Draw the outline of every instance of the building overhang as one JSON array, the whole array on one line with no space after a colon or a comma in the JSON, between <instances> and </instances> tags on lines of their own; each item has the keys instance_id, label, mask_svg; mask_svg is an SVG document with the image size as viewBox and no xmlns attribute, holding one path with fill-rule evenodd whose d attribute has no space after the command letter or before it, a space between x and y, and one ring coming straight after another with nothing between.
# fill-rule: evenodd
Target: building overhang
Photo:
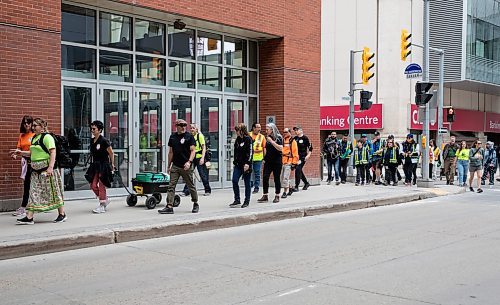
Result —
<instances>
[{"instance_id":1,"label":"building overhang","mask_svg":"<svg viewBox=\"0 0 500 305\"><path fill-rule=\"evenodd\" d=\"M459 90L463 90L467 91L478 92L487 94L500 96L500 85L483 82L472 80L460 80L462 81L450 82L446 82L445 87Z\"/></svg>"},{"instance_id":2,"label":"building overhang","mask_svg":"<svg viewBox=\"0 0 500 305\"><path fill-rule=\"evenodd\" d=\"M195 27L238 36L263 41L271 39L279 38L279 36L267 33L255 31L224 24L214 22L207 20L191 17L179 14L175 14L175 12L168 12L157 10L142 6L122 3L118 1L108 0L72 0L70 1L62 1L65 3L81 4L104 8L115 11L138 16L142 16L146 18L156 19L156 20L171 24L175 21L179 19L186 24L186 27Z\"/></svg>"}]
</instances>

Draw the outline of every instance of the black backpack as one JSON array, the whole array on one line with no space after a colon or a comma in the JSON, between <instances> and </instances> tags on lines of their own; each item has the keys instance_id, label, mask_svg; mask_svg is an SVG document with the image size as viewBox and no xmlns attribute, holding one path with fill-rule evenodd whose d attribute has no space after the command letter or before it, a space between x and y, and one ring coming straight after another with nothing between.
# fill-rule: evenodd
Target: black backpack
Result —
<instances>
[{"instance_id":1,"label":"black backpack","mask_svg":"<svg viewBox=\"0 0 500 305\"><path fill-rule=\"evenodd\" d=\"M34 144L38 144L46 153L50 154L49 151L43 142L45 135L49 134L53 137L55 142L56 150L55 168L74 168L74 163L70 153L70 146L68 141L66 137L52 133L42 133L41 137L39 138L38 143L32 143Z\"/></svg>"},{"instance_id":2,"label":"black backpack","mask_svg":"<svg viewBox=\"0 0 500 305\"><path fill-rule=\"evenodd\" d=\"M211 161L212 153L210 149L210 146L208 138L205 137L205 147L206 151L205 153L204 162L209 162ZM199 139L199 133L198 133L195 140L201 145Z\"/></svg>"}]
</instances>

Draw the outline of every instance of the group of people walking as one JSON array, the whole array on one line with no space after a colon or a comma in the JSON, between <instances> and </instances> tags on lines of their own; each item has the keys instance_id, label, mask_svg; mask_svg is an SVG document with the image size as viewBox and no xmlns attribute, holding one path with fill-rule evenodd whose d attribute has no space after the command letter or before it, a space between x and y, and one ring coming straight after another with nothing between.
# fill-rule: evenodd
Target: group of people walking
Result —
<instances>
[{"instance_id":1,"label":"group of people walking","mask_svg":"<svg viewBox=\"0 0 500 305\"><path fill-rule=\"evenodd\" d=\"M346 183L346 173L350 158L353 157L353 165L356 170L356 178L355 185L366 185L371 183L389 185L398 185L398 181L403 180L398 168L399 164L403 166L405 186L415 185L417 180L417 167L422 157L419 147L412 134L408 134L405 141L400 144L394 141L394 136L390 135L385 139L381 139L380 133L376 130L372 141L367 140L366 134L362 134L354 146L348 139L348 135L344 135L338 140L336 132L332 132L323 143L323 154L326 160L327 170L327 183L330 184L335 180L336 185ZM450 142L445 145L442 154L439 148L435 145L434 140L429 140L429 178L434 178L436 169L441 165L441 158L444 163L444 173L448 185L454 185L455 167L458 167L458 185L467 187L467 172L470 173L468 184L470 190L474 191L472 184L475 174L477 178L477 192L482 193L481 185L485 185L487 178L490 185L494 185L494 175L498 166L497 155L493 142L487 142L484 149L480 140L476 140L470 149L465 141L458 145L454 136L450 136Z\"/></svg>"},{"instance_id":2,"label":"group of people walking","mask_svg":"<svg viewBox=\"0 0 500 305\"><path fill-rule=\"evenodd\" d=\"M54 222L58 223L67 221L67 216L64 209L63 188L61 174L57 166L56 154L57 138L49 130L47 122L41 118L34 119L30 116L24 116L21 122L19 139L16 148L9 151L10 157L16 161L19 157L21 161L21 177L24 181L23 188L23 198L21 206L13 214L17 218L17 224L34 224L34 213L58 210L58 215ZM90 164L85 176L89 184L99 201L97 207L93 209L94 213L105 213L109 202L106 192L106 188L111 186L114 168L114 154L110 142L101 135L105 125L99 121L93 121L89 127L93 138L89 148L90 152Z\"/></svg>"},{"instance_id":3,"label":"group of people walking","mask_svg":"<svg viewBox=\"0 0 500 305\"><path fill-rule=\"evenodd\" d=\"M245 124L239 123L234 128L236 135L233 146L233 169L232 180L234 200L229 206L247 208L250 204L251 195L259 193L262 178L262 196L256 201L263 203L271 201L277 203L299 191L299 183L303 182L303 190L307 190L310 185L303 170L313 151L312 144L298 124L292 129L285 127L281 133L274 123L267 124L263 133L259 123L253 123L250 132ZM421 155L413 134L408 134L404 143L396 143L392 134L383 140L379 132L375 132L374 137L371 141L363 133L353 146L347 135L337 138L336 132L332 132L325 141L322 149L327 165L327 183L345 184L350 157L356 170L355 185L380 184L396 186L402 177L398 169L399 165L403 165L405 185L416 184L417 176L416 171ZM21 122L19 139L16 148L9 151L11 158L21 160L21 178L25 180L22 204L13 215L19 217L17 224L33 224L34 212L45 212L57 209L58 215L54 222L64 222L67 218L64 207L62 178L56 167L56 150L57 138L50 133L47 122L43 119L24 116ZM198 195L192 174L196 167L203 184L205 197L211 194L209 179L210 152L205 138L196 124L191 124L189 133L186 121L180 119L175 122L176 130L169 138L168 169L170 180L167 192L167 203L165 208L159 210L159 214L174 214L173 205L176 186L181 176L185 184L183 194L191 197L193 204L192 213L199 212ZM447 184L454 185L455 169L458 168L458 185L466 187L469 172L468 187L473 192L473 176L477 176L477 192L482 193L481 185L494 184L494 177L498 164L497 153L492 142L487 142L484 149L480 140L476 140L470 148L464 140L458 145L453 135L441 152L432 139L429 144L429 178L433 177L442 160ZM111 186L115 169L113 151L110 141L103 136L104 124L100 121L93 121L89 127L92 135L89 165L85 177L98 200L98 206L91 211L97 214L106 213L109 202L106 189ZM271 173L274 181L274 196L269 195ZM244 197L242 203L239 183L242 179L244 183Z\"/></svg>"}]
</instances>

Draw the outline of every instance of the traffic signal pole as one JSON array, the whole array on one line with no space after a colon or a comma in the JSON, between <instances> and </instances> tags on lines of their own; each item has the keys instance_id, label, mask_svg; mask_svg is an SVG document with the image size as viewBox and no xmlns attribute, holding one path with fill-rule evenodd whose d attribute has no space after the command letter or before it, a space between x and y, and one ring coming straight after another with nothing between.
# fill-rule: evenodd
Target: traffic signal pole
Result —
<instances>
[{"instance_id":1,"label":"traffic signal pole","mask_svg":"<svg viewBox=\"0 0 500 305\"><path fill-rule=\"evenodd\" d=\"M362 84L354 82L354 66L355 54L363 52L363 51L350 50L350 86L349 95L350 99L349 108L349 137L351 141L351 145L353 146L353 152L354 150L354 115L355 111L354 102L354 92L361 89L355 89L356 84ZM348 175L352 177L354 172L353 169L353 157L350 157L348 165Z\"/></svg>"}]
</instances>

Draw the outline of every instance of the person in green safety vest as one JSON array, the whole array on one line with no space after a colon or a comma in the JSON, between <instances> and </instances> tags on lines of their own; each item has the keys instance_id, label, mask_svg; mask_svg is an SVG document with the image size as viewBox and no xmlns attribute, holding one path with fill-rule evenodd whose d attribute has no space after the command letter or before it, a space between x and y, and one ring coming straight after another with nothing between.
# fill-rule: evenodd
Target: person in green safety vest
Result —
<instances>
[{"instance_id":1,"label":"person in green safety vest","mask_svg":"<svg viewBox=\"0 0 500 305\"><path fill-rule=\"evenodd\" d=\"M383 152L383 164L386 168L386 178L384 184L386 186L391 184L391 180L393 186L397 186L398 182L396 175L398 165L400 161L400 155L399 148L394 145L394 139L389 139L385 148Z\"/></svg>"},{"instance_id":2,"label":"person in green safety vest","mask_svg":"<svg viewBox=\"0 0 500 305\"><path fill-rule=\"evenodd\" d=\"M201 180L204 186L204 196L210 196L211 192L211 188L209 182L209 173L205 163L205 157L207 149L204 135L200 132L197 124L190 124L190 130L195 140L195 157L193 161L193 165L195 166L198 171ZM189 196L190 192L188 187L186 183L181 196Z\"/></svg>"},{"instance_id":3,"label":"person in green safety vest","mask_svg":"<svg viewBox=\"0 0 500 305\"><path fill-rule=\"evenodd\" d=\"M368 166L369 160L369 146L365 143L363 143L363 141L358 140L357 145L357 147L354 152L354 163L356 170L356 182L355 184L356 186L365 184L365 180L366 168Z\"/></svg>"},{"instance_id":4,"label":"person in green safety vest","mask_svg":"<svg viewBox=\"0 0 500 305\"><path fill-rule=\"evenodd\" d=\"M353 147L351 142L349 141L348 140L348 135L343 135L342 139L339 144L340 155L339 158L340 159L339 166L339 170L341 182L343 184L347 183L346 182L347 173L347 169L350 157L353 151Z\"/></svg>"}]
</instances>

